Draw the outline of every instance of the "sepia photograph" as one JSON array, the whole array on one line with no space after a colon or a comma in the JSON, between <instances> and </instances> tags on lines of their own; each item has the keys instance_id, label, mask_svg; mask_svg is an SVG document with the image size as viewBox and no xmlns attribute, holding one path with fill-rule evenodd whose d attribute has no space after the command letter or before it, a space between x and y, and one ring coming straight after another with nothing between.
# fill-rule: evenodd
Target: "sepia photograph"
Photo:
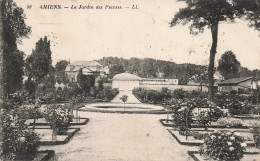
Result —
<instances>
[{"instance_id":1,"label":"sepia photograph","mask_svg":"<svg viewBox=\"0 0 260 161\"><path fill-rule=\"evenodd\" d=\"M0 160L7 161L216 161L260 161L260 0L0 0Z\"/></svg>"}]
</instances>

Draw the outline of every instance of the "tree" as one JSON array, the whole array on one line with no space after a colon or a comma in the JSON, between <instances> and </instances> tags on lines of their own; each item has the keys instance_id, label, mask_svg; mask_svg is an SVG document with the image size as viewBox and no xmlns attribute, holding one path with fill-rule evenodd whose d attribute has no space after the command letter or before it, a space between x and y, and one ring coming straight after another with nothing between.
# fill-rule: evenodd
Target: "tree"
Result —
<instances>
[{"instance_id":1,"label":"tree","mask_svg":"<svg viewBox=\"0 0 260 161\"><path fill-rule=\"evenodd\" d=\"M69 63L68 61L64 60L60 60L60 61L56 63L55 68L56 75L57 79L57 81L59 84L62 83L67 84L69 82L67 76L66 78L65 70L67 66Z\"/></svg>"},{"instance_id":2,"label":"tree","mask_svg":"<svg viewBox=\"0 0 260 161\"><path fill-rule=\"evenodd\" d=\"M189 79L197 83L200 83L201 90L202 92L202 88L203 84L207 84L208 82L208 77L207 66L200 66L194 69L195 70L197 74L196 74L191 78Z\"/></svg>"},{"instance_id":3,"label":"tree","mask_svg":"<svg viewBox=\"0 0 260 161\"><path fill-rule=\"evenodd\" d=\"M213 88L214 80L213 78L214 70L215 54L217 53L218 31L219 22L223 21L230 22L234 22L236 17L242 18L244 14L246 16L250 15L250 10L249 12L250 7L246 7L248 11L244 10L243 4L242 0L209 0L195 0L193 1L186 1L187 7L179 10L175 15L170 24L171 28L172 27L180 23L184 25L190 23L190 30L191 34L197 35L198 33L202 33L207 26L210 29L212 38L212 43L210 51L210 56L208 68L209 92L209 98L212 102L213 98ZM251 5L256 4L260 1L258 0L249 0L244 3L246 3L249 1ZM259 21L259 16L258 19Z\"/></svg>"},{"instance_id":4,"label":"tree","mask_svg":"<svg viewBox=\"0 0 260 161\"><path fill-rule=\"evenodd\" d=\"M3 128L2 124L3 126L3 101L4 103L3 95L4 91L3 86L4 86L3 77L3 68L1 68L3 65L3 21L2 16L3 18L3 14L4 13L0 12L0 132L1 130L0 137L0 154L2 154L3 148L2 149L3 145L2 146L3 142L3 136L2 134ZM3 2L4 1L0 0L0 9L2 9Z\"/></svg>"},{"instance_id":5,"label":"tree","mask_svg":"<svg viewBox=\"0 0 260 161\"><path fill-rule=\"evenodd\" d=\"M18 7L15 2L12 1L14 0L3 0L2 4L1 13L2 11L3 29L3 80L5 85L4 86L4 95L7 95L15 92L22 88L22 84L23 68L24 64L23 60L24 56L24 53L18 50L17 45L17 43L22 43L21 39L24 38L28 38L29 34L31 33L31 29L30 27L26 25L25 21L26 17L22 8Z\"/></svg>"},{"instance_id":6,"label":"tree","mask_svg":"<svg viewBox=\"0 0 260 161\"><path fill-rule=\"evenodd\" d=\"M226 51L221 57L221 58L218 62L219 64L217 70L218 68L219 72L225 77L223 78L227 79L239 77L239 71L240 63L237 59L235 54L231 51Z\"/></svg>"},{"instance_id":7,"label":"tree","mask_svg":"<svg viewBox=\"0 0 260 161\"><path fill-rule=\"evenodd\" d=\"M82 67L79 71L78 75L77 76L77 81L79 85L83 91L84 92L88 94L89 94L91 87L94 87L95 83L95 76L93 75L84 75L82 69Z\"/></svg>"},{"instance_id":8,"label":"tree","mask_svg":"<svg viewBox=\"0 0 260 161\"><path fill-rule=\"evenodd\" d=\"M32 54L27 57L26 62L26 66L25 66L28 73L28 80L30 80L32 78L34 78L36 82L42 81L41 80L41 79L48 75L48 74L52 67L51 51L50 46L50 40L47 39L47 36L43 37L45 38L40 38L40 39L37 43L36 41L35 50L32 50Z\"/></svg>"},{"instance_id":9,"label":"tree","mask_svg":"<svg viewBox=\"0 0 260 161\"><path fill-rule=\"evenodd\" d=\"M127 101L128 97L127 95L122 95L122 97L120 97L120 98L124 104L124 112L125 110L125 102Z\"/></svg>"},{"instance_id":10,"label":"tree","mask_svg":"<svg viewBox=\"0 0 260 161\"><path fill-rule=\"evenodd\" d=\"M124 67L124 66L120 64L118 65L113 65L110 69L109 71L110 75L109 74L110 78L113 78L113 76L116 76L114 75L119 74L125 72Z\"/></svg>"}]
</instances>

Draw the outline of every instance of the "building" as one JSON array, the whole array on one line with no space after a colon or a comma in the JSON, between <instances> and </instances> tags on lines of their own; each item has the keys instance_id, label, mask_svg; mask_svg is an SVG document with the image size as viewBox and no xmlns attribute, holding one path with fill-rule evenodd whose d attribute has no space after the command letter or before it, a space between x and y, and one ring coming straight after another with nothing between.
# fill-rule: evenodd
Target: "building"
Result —
<instances>
[{"instance_id":1,"label":"building","mask_svg":"<svg viewBox=\"0 0 260 161\"><path fill-rule=\"evenodd\" d=\"M253 86L252 84L253 87L251 88L255 89L259 89L260 87L260 80L256 79L254 80L253 81Z\"/></svg>"},{"instance_id":2,"label":"building","mask_svg":"<svg viewBox=\"0 0 260 161\"><path fill-rule=\"evenodd\" d=\"M213 76L214 80L217 80L220 81L218 80L223 81L224 79L224 78L220 73L219 71L215 71Z\"/></svg>"},{"instance_id":3,"label":"building","mask_svg":"<svg viewBox=\"0 0 260 161\"><path fill-rule=\"evenodd\" d=\"M168 86L174 85L178 85L178 79L174 79L154 78L141 78L138 76L134 74L126 73L122 73L114 76L112 80L112 88L117 88L120 90L125 91L129 91L134 89L135 88L142 88L153 89L154 87L162 89L163 87L168 88Z\"/></svg>"},{"instance_id":4,"label":"building","mask_svg":"<svg viewBox=\"0 0 260 161\"><path fill-rule=\"evenodd\" d=\"M134 88L138 88L139 86L139 81L142 79L136 75L128 73L120 73L122 74L118 74L113 77L112 82L112 88L117 88L122 91L130 91L134 89Z\"/></svg>"},{"instance_id":5,"label":"building","mask_svg":"<svg viewBox=\"0 0 260 161\"><path fill-rule=\"evenodd\" d=\"M236 78L225 80L221 82L218 83L218 91L224 92L237 91L239 93L241 91L251 91L251 90L253 86L253 77L243 77L239 78Z\"/></svg>"},{"instance_id":6,"label":"building","mask_svg":"<svg viewBox=\"0 0 260 161\"><path fill-rule=\"evenodd\" d=\"M140 85L178 85L178 79L174 79L158 78L144 78L140 80Z\"/></svg>"},{"instance_id":7,"label":"building","mask_svg":"<svg viewBox=\"0 0 260 161\"><path fill-rule=\"evenodd\" d=\"M106 77L108 71L109 71L108 67L104 67L99 63L96 61L77 61L69 64L68 65L65 70L65 74L66 74L70 82L77 82L77 76L79 72L80 69L82 69L83 74L86 75L93 75L97 78L102 78Z\"/></svg>"}]
</instances>

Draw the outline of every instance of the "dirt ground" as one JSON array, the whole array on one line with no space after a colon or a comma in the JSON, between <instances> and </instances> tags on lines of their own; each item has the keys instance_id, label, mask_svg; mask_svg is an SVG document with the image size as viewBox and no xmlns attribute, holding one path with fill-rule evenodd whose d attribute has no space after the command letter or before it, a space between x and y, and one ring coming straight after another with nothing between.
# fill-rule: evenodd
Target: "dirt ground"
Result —
<instances>
[{"instance_id":1,"label":"dirt ground","mask_svg":"<svg viewBox=\"0 0 260 161\"><path fill-rule=\"evenodd\" d=\"M74 136L70 142L64 145L50 146L42 146L39 150L55 150L56 156L56 160L77 161L75 160L82 161L185 161L190 160L190 161L194 160L188 156L187 151L190 150L197 150L197 148L180 145L177 142L160 123L159 119L166 118L166 115L136 114L116 114L88 112L79 112L80 117L86 117L91 119L87 125L79 126L82 129Z\"/></svg>"}]
</instances>

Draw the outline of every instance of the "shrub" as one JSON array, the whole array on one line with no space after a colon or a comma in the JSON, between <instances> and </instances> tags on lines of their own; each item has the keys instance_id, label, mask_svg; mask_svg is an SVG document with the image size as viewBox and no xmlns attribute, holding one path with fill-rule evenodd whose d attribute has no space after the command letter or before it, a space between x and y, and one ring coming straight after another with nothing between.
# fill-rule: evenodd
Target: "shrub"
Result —
<instances>
[{"instance_id":1,"label":"shrub","mask_svg":"<svg viewBox=\"0 0 260 161\"><path fill-rule=\"evenodd\" d=\"M220 108L221 107L212 107L211 109L210 107L209 116L211 119L211 121L215 121L222 117L226 117L228 115L224 113Z\"/></svg>"},{"instance_id":2,"label":"shrub","mask_svg":"<svg viewBox=\"0 0 260 161\"><path fill-rule=\"evenodd\" d=\"M242 126L242 121L239 119L228 117L224 117L226 118L222 118L218 119L216 123L220 126L236 126L237 127Z\"/></svg>"},{"instance_id":3,"label":"shrub","mask_svg":"<svg viewBox=\"0 0 260 161\"><path fill-rule=\"evenodd\" d=\"M207 126L211 124L211 118L208 111L203 111L198 114L196 119L197 119L199 125L202 125L206 130L207 128Z\"/></svg>"},{"instance_id":4,"label":"shrub","mask_svg":"<svg viewBox=\"0 0 260 161\"><path fill-rule=\"evenodd\" d=\"M28 160L33 159L39 147L39 143L40 139L38 135L31 130L28 130L28 126L25 124L25 120L19 118L18 116L10 115L10 110L9 112L5 111L3 119L3 149L1 156L3 160Z\"/></svg>"},{"instance_id":5,"label":"shrub","mask_svg":"<svg viewBox=\"0 0 260 161\"><path fill-rule=\"evenodd\" d=\"M193 123L192 109L191 107L186 105L187 106L183 106L174 113L174 119L175 123L179 129L179 133L182 135L185 135L187 130L190 129L191 125L192 121Z\"/></svg>"},{"instance_id":6,"label":"shrub","mask_svg":"<svg viewBox=\"0 0 260 161\"><path fill-rule=\"evenodd\" d=\"M52 106L52 108L49 108L48 112L44 114L45 119L49 122L51 129L53 129L54 132L57 132L58 135L63 134L65 133L70 125L71 120L72 122L72 118L73 114L71 109L61 106L55 107Z\"/></svg>"},{"instance_id":7,"label":"shrub","mask_svg":"<svg viewBox=\"0 0 260 161\"><path fill-rule=\"evenodd\" d=\"M177 89L173 91L173 97L176 99L184 99L187 94L186 90L185 92L182 88L178 89Z\"/></svg>"},{"instance_id":8,"label":"shrub","mask_svg":"<svg viewBox=\"0 0 260 161\"><path fill-rule=\"evenodd\" d=\"M195 139L202 140L204 138L204 134L202 134L198 132L192 132L194 131L190 132L189 131L189 135L194 137Z\"/></svg>"},{"instance_id":9,"label":"shrub","mask_svg":"<svg viewBox=\"0 0 260 161\"><path fill-rule=\"evenodd\" d=\"M256 147L260 149L260 124L255 124L252 126L252 130L254 142Z\"/></svg>"},{"instance_id":10,"label":"shrub","mask_svg":"<svg viewBox=\"0 0 260 161\"><path fill-rule=\"evenodd\" d=\"M260 104L256 105L252 110L253 114L259 115L260 113Z\"/></svg>"},{"instance_id":11,"label":"shrub","mask_svg":"<svg viewBox=\"0 0 260 161\"><path fill-rule=\"evenodd\" d=\"M209 134L205 134L204 137L204 142L202 146L200 146L200 154L206 157L211 158L215 160L229 161L234 160L240 160L243 156L243 154L245 150L246 143L242 143L244 142L243 138L239 136L239 133L233 132L219 131Z\"/></svg>"}]
</instances>

